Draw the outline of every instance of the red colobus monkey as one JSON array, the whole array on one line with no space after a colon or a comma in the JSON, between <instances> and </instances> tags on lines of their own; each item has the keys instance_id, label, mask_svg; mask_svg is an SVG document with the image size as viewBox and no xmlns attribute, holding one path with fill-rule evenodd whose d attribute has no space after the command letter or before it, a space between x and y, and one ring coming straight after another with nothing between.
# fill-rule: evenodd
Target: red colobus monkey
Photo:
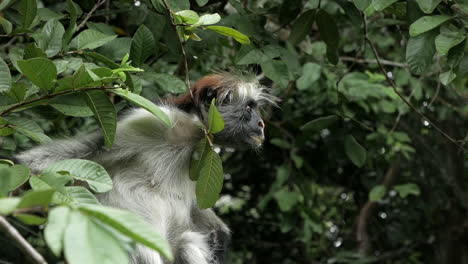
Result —
<instances>
[{"instance_id":1,"label":"red colobus monkey","mask_svg":"<svg viewBox=\"0 0 468 264\"><path fill-rule=\"evenodd\" d=\"M29 165L34 171L40 171L50 164L59 160L75 158L92 160L105 167L113 179L113 188L110 192L99 195L98 199L104 204L129 210L142 216L163 236L169 241L175 256L175 264L196 264L223 263L225 248L230 236L230 230L215 214L211 209L202 210L197 207L195 193L195 183L189 179L189 165L194 146L204 136L199 123L206 123L207 111L212 99L216 97L216 105L225 122L224 130L216 134L213 142L222 146L233 146L248 145L254 148L259 147L264 139L264 123L259 112L259 107L265 104L275 104L277 98L268 94L255 78L233 75L226 73L218 73L201 78L192 88L194 99L188 94L165 102L159 106L170 117L173 127L167 127L160 120L144 109L136 109L129 112L123 119L118 122L115 142L112 148L108 149L103 146L103 138L100 132L64 140L59 140L51 144L39 146L16 156L19 162ZM158 264L169 263L156 252L144 246L138 246L132 257L132 263Z\"/></svg>"}]
</instances>

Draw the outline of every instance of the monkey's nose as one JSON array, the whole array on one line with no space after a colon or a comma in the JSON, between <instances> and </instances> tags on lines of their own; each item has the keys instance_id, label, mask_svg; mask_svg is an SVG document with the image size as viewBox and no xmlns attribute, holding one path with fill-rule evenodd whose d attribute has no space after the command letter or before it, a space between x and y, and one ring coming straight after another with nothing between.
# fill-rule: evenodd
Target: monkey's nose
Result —
<instances>
[{"instance_id":1,"label":"monkey's nose","mask_svg":"<svg viewBox=\"0 0 468 264\"><path fill-rule=\"evenodd\" d=\"M259 121L258 125L263 129L265 128L265 125L263 121Z\"/></svg>"}]
</instances>

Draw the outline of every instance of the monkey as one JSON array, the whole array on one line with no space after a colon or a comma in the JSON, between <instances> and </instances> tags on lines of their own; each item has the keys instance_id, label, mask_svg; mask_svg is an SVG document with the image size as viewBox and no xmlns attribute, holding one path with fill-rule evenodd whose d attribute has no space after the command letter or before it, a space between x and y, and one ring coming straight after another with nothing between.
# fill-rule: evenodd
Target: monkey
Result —
<instances>
[{"instance_id":1,"label":"monkey","mask_svg":"<svg viewBox=\"0 0 468 264\"><path fill-rule=\"evenodd\" d=\"M260 113L260 108L265 105L277 105L278 99L272 95L252 76L239 75L225 72L218 72L201 78L191 88L193 96L189 93L160 103L159 107L166 113L172 123L172 127L168 127L158 118L141 108L132 109L118 121L115 142L111 148L105 148L102 132L94 132L87 135L56 141L50 144L38 146L17 155L16 159L21 163L29 165L34 172L40 172L50 164L60 160L76 158L90 160L102 165L113 178L113 190L96 196L103 205L125 209L140 215L160 233L170 244L175 256L174 264L223 264L231 232L225 223L211 209L199 210L195 195L195 183L189 177L189 163L196 144L205 135L200 128L201 123L207 125L208 108L214 98L225 124L224 130L214 135L214 143L220 146L260 148L265 138L264 133L265 125ZM155 264L165 264L169 263L156 252L144 246L138 245L130 258L132 263Z\"/></svg>"}]
</instances>

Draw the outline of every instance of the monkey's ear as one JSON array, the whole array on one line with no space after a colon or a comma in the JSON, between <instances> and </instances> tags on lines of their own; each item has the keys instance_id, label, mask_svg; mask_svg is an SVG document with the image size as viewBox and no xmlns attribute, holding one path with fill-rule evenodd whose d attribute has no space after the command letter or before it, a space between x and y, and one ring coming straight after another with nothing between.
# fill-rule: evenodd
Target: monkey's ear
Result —
<instances>
[{"instance_id":1,"label":"monkey's ear","mask_svg":"<svg viewBox=\"0 0 468 264\"><path fill-rule=\"evenodd\" d=\"M194 92L195 100L196 104L207 104L211 103L212 99L216 98L218 89L222 87L223 81L223 77L219 75L209 75L202 78L198 81L195 84L192 88L193 94Z\"/></svg>"},{"instance_id":2,"label":"monkey's ear","mask_svg":"<svg viewBox=\"0 0 468 264\"><path fill-rule=\"evenodd\" d=\"M213 99L216 98L216 94L217 96L215 89L211 87L207 87L200 91L199 98L200 105L201 104L207 105L210 104Z\"/></svg>"}]
</instances>

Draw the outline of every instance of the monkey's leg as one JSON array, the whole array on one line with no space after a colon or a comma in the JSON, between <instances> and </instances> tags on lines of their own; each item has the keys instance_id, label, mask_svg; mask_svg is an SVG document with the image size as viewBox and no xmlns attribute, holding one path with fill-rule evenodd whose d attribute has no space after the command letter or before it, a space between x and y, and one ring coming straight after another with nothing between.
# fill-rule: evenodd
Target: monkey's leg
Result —
<instances>
[{"instance_id":1,"label":"monkey's leg","mask_svg":"<svg viewBox=\"0 0 468 264\"><path fill-rule=\"evenodd\" d=\"M158 253L151 249L141 245L138 245L135 251L131 256L131 263L134 264L164 264L163 260L162 259Z\"/></svg>"},{"instance_id":2,"label":"monkey's leg","mask_svg":"<svg viewBox=\"0 0 468 264\"><path fill-rule=\"evenodd\" d=\"M201 210L198 208L193 208L191 214L193 223L199 231L205 234L208 234L211 254L214 256L211 263L216 264L220 264L224 263L230 241L231 233L229 229L226 225L211 209Z\"/></svg>"},{"instance_id":3,"label":"monkey's leg","mask_svg":"<svg viewBox=\"0 0 468 264\"><path fill-rule=\"evenodd\" d=\"M174 264L208 264L213 263L212 260L213 258L209 246L208 241L208 237L198 232L185 231L181 236L179 241L177 247L175 254L175 259Z\"/></svg>"}]
</instances>

